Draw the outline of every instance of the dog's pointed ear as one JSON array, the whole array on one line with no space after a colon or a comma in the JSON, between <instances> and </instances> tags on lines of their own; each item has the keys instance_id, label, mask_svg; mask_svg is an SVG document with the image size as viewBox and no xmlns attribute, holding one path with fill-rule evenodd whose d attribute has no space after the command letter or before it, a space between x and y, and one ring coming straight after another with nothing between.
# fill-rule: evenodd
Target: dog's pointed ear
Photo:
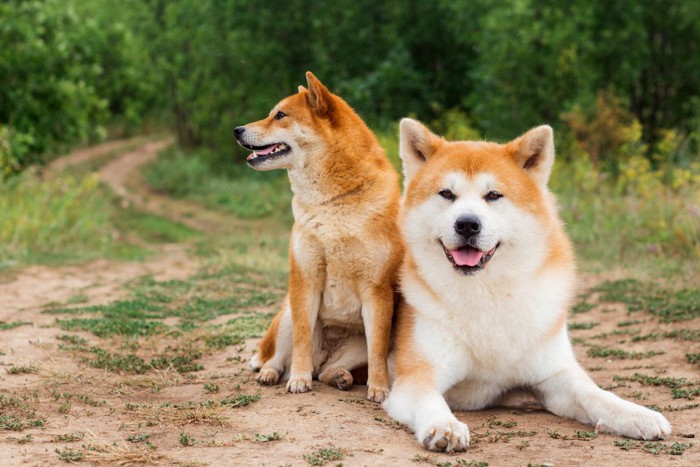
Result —
<instances>
[{"instance_id":1,"label":"dog's pointed ear","mask_svg":"<svg viewBox=\"0 0 700 467\"><path fill-rule=\"evenodd\" d=\"M426 127L418 121L410 118L403 118L400 123L400 155L402 163L405 181L407 184L415 174L426 161L432 157L435 152L440 146L444 140L440 137L434 134Z\"/></svg>"},{"instance_id":2,"label":"dog's pointed ear","mask_svg":"<svg viewBox=\"0 0 700 467\"><path fill-rule=\"evenodd\" d=\"M333 102L331 93L310 71L306 71L306 75L308 90L307 99L309 104L314 110L318 114L322 116L327 116L331 114L333 110Z\"/></svg>"},{"instance_id":3,"label":"dog's pointed ear","mask_svg":"<svg viewBox=\"0 0 700 467\"><path fill-rule=\"evenodd\" d=\"M553 130L549 125L541 125L530 130L523 135L508 144L510 153L515 162L527 172L532 179L542 187L546 187L551 171L555 157Z\"/></svg>"},{"instance_id":4,"label":"dog's pointed ear","mask_svg":"<svg viewBox=\"0 0 700 467\"><path fill-rule=\"evenodd\" d=\"M302 93L307 91L307 90L304 86L300 85L298 87L298 93Z\"/></svg>"}]
</instances>

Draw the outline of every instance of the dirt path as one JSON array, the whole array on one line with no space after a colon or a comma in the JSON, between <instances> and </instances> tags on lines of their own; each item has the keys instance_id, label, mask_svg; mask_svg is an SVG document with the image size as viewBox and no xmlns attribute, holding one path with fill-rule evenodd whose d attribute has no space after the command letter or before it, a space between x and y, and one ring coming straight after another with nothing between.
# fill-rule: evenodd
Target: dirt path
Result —
<instances>
[{"instance_id":1,"label":"dirt path","mask_svg":"<svg viewBox=\"0 0 700 467\"><path fill-rule=\"evenodd\" d=\"M600 302L596 293L589 298L589 310L571 316L577 327L571 331L578 357L598 384L636 402L659 407L674 425L673 437L660 445L631 442L615 436L591 433L593 428L540 411L490 410L457 414L471 427L473 448L459 455L431 454L420 448L408 431L388 418L379 406L365 400L365 386L342 392L316 382L312 393L296 395L286 393L283 386L259 387L247 367L258 340L254 339L207 354L197 360L205 369L183 375L168 367L137 376L88 367L70 352L60 349L64 332L55 326L55 316L43 312L52 304L79 302L81 306L105 304L128 296L124 285L147 274L159 280L188 279L200 270L201 262L182 245L165 245L153 258L142 262L95 261L77 266L53 268L41 266L27 268L0 285L0 322L27 322L13 329L0 330L0 397L0 457L5 465L42 465L62 463L61 459L95 463L161 463L169 465L322 465L480 465L505 466L518 465L700 465L700 395L677 398L670 386L643 384L640 376L687 379L681 388L690 391L700 387L700 367L687 361L686 354L700 353L700 342L669 337L674 331L699 330L698 319L664 324L646 312L628 313L625 305ZM248 223L149 191L137 169L155 157L170 141L150 141L109 161L100 170L100 177L128 203L204 231L255 229L257 223ZM116 350L139 344L157 346L161 344L147 339L101 339L88 332L72 332L88 343ZM54 162L54 170L102 156L121 147L117 142ZM588 352L594 345L630 352L631 358L595 357ZM581 279L587 288L611 277L587 276ZM37 426L13 427L12 421L44 420ZM644 353L653 350L658 354L637 360L632 352ZM264 304L257 311L274 312L276 305ZM222 323L235 314L219 316L215 321ZM28 368L27 372L10 373L11 368ZM657 336L634 341L633 336Z\"/></svg>"}]
</instances>

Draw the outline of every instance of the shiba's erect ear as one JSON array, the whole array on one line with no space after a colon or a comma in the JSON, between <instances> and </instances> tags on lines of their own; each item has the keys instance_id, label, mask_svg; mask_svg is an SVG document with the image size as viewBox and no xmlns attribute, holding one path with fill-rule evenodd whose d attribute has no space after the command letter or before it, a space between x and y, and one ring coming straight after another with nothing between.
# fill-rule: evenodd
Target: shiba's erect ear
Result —
<instances>
[{"instance_id":1,"label":"shiba's erect ear","mask_svg":"<svg viewBox=\"0 0 700 467\"><path fill-rule=\"evenodd\" d=\"M331 114L333 109L333 102L331 93L311 72L307 71L306 74L308 90L307 99L310 106L314 109L316 113L322 116L327 116Z\"/></svg>"},{"instance_id":2,"label":"shiba's erect ear","mask_svg":"<svg viewBox=\"0 0 700 467\"><path fill-rule=\"evenodd\" d=\"M307 90L304 86L300 85L298 87L298 93L302 93L307 91Z\"/></svg>"},{"instance_id":3,"label":"shiba's erect ear","mask_svg":"<svg viewBox=\"0 0 700 467\"><path fill-rule=\"evenodd\" d=\"M403 118L400 123L400 154L406 185L424 163L430 158L440 146L444 140L440 137L434 134L418 121L410 118Z\"/></svg>"},{"instance_id":4,"label":"shiba's erect ear","mask_svg":"<svg viewBox=\"0 0 700 467\"><path fill-rule=\"evenodd\" d=\"M523 135L508 144L511 156L517 164L525 170L535 182L544 187L547 183L554 161L555 155L553 135L553 131L551 127L547 125L541 125L530 130Z\"/></svg>"}]
</instances>

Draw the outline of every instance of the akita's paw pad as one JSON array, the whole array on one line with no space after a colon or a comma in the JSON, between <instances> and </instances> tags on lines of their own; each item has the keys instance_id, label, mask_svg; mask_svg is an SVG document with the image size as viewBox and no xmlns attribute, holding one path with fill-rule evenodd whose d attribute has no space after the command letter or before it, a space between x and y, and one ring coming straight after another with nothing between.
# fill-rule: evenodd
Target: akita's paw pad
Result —
<instances>
[{"instance_id":1,"label":"akita's paw pad","mask_svg":"<svg viewBox=\"0 0 700 467\"><path fill-rule=\"evenodd\" d=\"M353 378L351 374L346 370L338 370L333 377L333 382L339 389L344 390L351 390L353 383Z\"/></svg>"},{"instance_id":2,"label":"akita's paw pad","mask_svg":"<svg viewBox=\"0 0 700 467\"><path fill-rule=\"evenodd\" d=\"M257 380L259 384L267 386L271 386L277 384L280 376L278 371L268 368L266 368L261 370L257 377Z\"/></svg>"},{"instance_id":3,"label":"akita's paw pad","mask_svg":"<svg viewBox=\"0 0 700 467\"><path fill-rule=\"evenodd\" d=\"M640 407L639 413L625 415L614 420L599 420L596 426L596 431L612 433L635 439L649 440L664 439L668 438L671 434L672 428L670 424L664 416L652 410Z\"/></svg>"},{"instance_id":4,"label":"akita's paw pad","mask_svg":"<svg viewBox=\"0 0 700 467\"><path fill-rule=\"evenodd\" d=\"M427 434L423 439L422 443L425 448L432 451L457 452L465 451L469 448L470 442L469 431L467 425L457 421L447 423L434 425L434 427L429 429Z\"/></svg>"},{"instance_id":5,"label":"akita's paw pad","mask_svg":"<svg viewBox=\"0 0 700 467\"><path fill-rule=\"evenodd\" d=\"M292 376L288 382L286 387L288 392L295 393L303 393L311 391L312 387L312 382L310 377L302 376Z\"/></svg>"},{"instance_id":6,"label":"akita's paw pad","mask_svg":"<svg viewBox=\"0 0 700 467\"><path fill-rule=\"evenodd\" d=\"M369 386L367 394L367 399L373 402L381 403L388 397L389 393L389 389L385 388Z\"/></svg>"}]
</instances>

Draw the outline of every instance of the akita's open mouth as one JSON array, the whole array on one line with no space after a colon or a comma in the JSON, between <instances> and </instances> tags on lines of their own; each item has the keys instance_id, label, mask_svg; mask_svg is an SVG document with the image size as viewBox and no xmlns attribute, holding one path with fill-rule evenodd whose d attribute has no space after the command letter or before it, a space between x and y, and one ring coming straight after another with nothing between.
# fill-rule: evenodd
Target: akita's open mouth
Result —
<instances>
[{"instance_id":1,"label":"akita's open mouth","mask_svg":"<svg viewBox=\"0 0 700 467\"><path fill-rule=\"evenodd\" d=\"M283 156L289 153L292 149L285 143L276 143L265 146L253 146L240 143L246 149L253 151L247 158L248 165L254 166L269 160Z\"/></svg>"},{"instance_id":2,"label":"akita's open mouth","mask_svg":"<svg viewBox=\"0 0 700 467\"><path fill-rule=\"evenodd\" d=\"M447 249L443 243L439 241L444 251L446 256L452 264L455 269L466 275L471 275L483 269L493 256L500 243L499 243L492 249L487 252L478 249L468 245L463 246L457 249L451 250Z\"/></svg>"}]
</instances>

